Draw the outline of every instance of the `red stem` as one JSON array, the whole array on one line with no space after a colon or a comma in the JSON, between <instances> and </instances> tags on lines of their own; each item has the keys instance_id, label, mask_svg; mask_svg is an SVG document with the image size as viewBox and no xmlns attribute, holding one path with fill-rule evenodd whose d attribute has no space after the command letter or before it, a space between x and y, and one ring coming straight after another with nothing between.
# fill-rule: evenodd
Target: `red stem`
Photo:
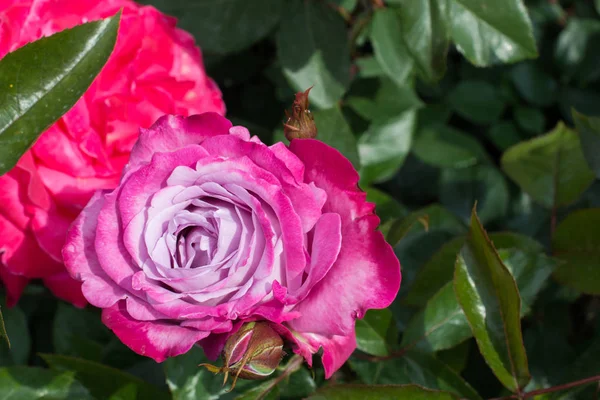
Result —
<instances>
[{"instance_id":1,"label":"red stem","mask_svg":"<svg viewBox=\"0 0 600 400\"><path fill-rule=\"evenodd\" d=\"M595 382L600 382L600 375L590 377L572 382L543 389L536 390L518 395L512 395L504 397L489 399L490 400L498 400L521 399L526 399L535 396L553 392L560 391L587 384Z\"/></svg>"}]
</instances>

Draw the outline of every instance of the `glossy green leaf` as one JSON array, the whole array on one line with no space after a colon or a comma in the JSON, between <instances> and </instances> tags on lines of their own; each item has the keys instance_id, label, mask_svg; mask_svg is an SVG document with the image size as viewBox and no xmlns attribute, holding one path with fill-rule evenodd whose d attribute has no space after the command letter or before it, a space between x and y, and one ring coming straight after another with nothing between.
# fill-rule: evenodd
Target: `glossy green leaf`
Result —
<instances>
[{"instance_id":1,"label":"glossy green leaf","mask_svg":"<svg viewBox=\"0 0 600 400\"><path fill-rule=\"evenodd\" d=\"M548 106L555 102L557 97L558 85L555 79L537 64L533 62L520 63L514 66L511 71L511 78L519 94L528 102L537 106Z\"/></svg>"},{"instance_id":2,"label":"glossy green leaf","mask_svg":"<svg viewBox=\"0 0 600 400\"><path fill-rule=\"evenodd\" d=\"M141 3L150 4L167 14L175 16L178 20L178 26L193 34L198 44L203 51L220 54L231 53L245 49L269 34L280 20L283 9L283 3L279 0L254 0L250 2L243 0L228 0L217 3L213 0L142 0Z\"/></svg>"},{"instance_id":3,"label":"glossy green leaf","mask_svg":"<svg viewBox=\"0 0 600 400\"><path fill-rule=\"evenodd\" d=\"M575 211L559 224L554 235L552 243L553 253L556 257L564 262L555 272L554 277L560 282L585 293L600 295L600 209L588 209Z\"/></svg>"},{"instance_id":4,"label":"glossy green leaf","mask_svg":"<svg viewBox=\"0 0 600 400\"><path fill-rule=\"evenodd\" d=\"M478 141L472 137L458 130L448 126L436 125L424 129L418 132L414 143L413 150L416 156L423 161L431 165L442 168L464 168L475 164L486 159L487 155L485 151Z\"/></svg>"},{"instance_id":5,"label":"glossy green leaf","mask_svg":"<svg viewBox=\"0 0 600 400\"><path fill-rule=\"evenodd\" d=\"M47 128L69 110L89 87L108 59L115 44L121 14L111 18L78 26L28 44L4 57L0 62L0 174L5 173L13 167L21 156Z\"/></svg>"},{"instance_id":6,"label":"glossy green leaf","mask_svg":"<svg viewBox=\"0 0 600 400\"><path fill-rule=\"evenodd\" d=\"M600 118L596 117L588 117L573 110L573 118L575 122L577 130L580 136L581 144L583 153L589 165L596 175L596 177L600 179Z\"/></svg>"},{"instance_id":7,"label":"glossy green leaf","mask_svg":"<svg viewBox=\"0 0 600 400\"><path fill-rule=\"evenodd\" d=\"M265 400L276 400L280 398L279 390L276 385L276 380L272 379L263 382L250 388L250 389L239 395L234 398L234 400L254 400L258 399ZM189 397L190 400L195 399L202 398L204 397ZM206 397L211 399L215 397L213 397Z\"/></svg>"},{"instance_id":8,"label":"glossy green leaf","mask_svg":"<svg viewBox=\"0 0 600 400\"><path fill-rule=\"evenodd\" d=\"M461 377L432 355L414 351L409 351L399 358L371 362L365 360L351 359L350 364L364 383L388 385L401 384L416 384L428 389L448 391L463 398L477 400L481 398L473 388Z\"/></svg>"},{"instance_id":9,"label":"glossy green leaf","mask_svg":"<svg viewBox=\"0 0 600 400\"><path fill-rule=\"evenodd\" d=\"M505 106L504 102L500 97L495 87L485 81L473 80L467 80L459 83L448 95L448 102L459 115L477 124L485 125L496 121L501 115Z\"/></svg>"},{"instance_id":10,"label":"glossy green leaf","mask_svg":"<svg viewBox=\"0 0 600 400\"><path fill-rule=\"evenodd\" d=\"M411 146L416 119L416 111L408 111L394 118L381 123L374 123L370 125L368 130L360 138L358 142L358 148L360 156L361 166L360 172L361 178L361 184L366 184L385 181L393 176L401 166L409 152Z\"/></svg>"},{"instance_id":11,"label":"glossy green leaf","mask_svg":"<svg viewBox=\"0 0 600 400\"><path fill-rule=\"evenodd\" d=\"M425 80L436 81L442 78L446 70L446 59L449 43L449 11L448 0L405 0L400 2L398 11L405 44L414 61L418 71Z\"/></svg>"},{"instance_id":12,"label":"glossy green leaf","mask_svg":"<svg viewBox=\"0 0 600 400\"><path fill-rule=\"evenodd\" d=\"M512 147L502 155L502 166L505 172L526 192L536 201L548 208L567 205L575 201L590 185L594 179L594 174L588 167L581 149L578 134L560 122L554 130L545 135Z\"/></svg>"},{"instance_id":13,"label":"glossy green leaf","mask_svg":"<svg viewBox=\"0 0 600 400\"><path fill-rule=\"evenodd\" d=\"M39 354L53 370L60 371L73 371L77 380L83 383L94 397L103 398L107 398L125 386L133 385L137 388L137 400L152 398L153 399L170 399L168 393L126 372L94 362L78 358L54 354Z\"/></svg>"},{"instance_id":14,"label":"glossy green leaf","mask_svg":"<svg viewBox=\"0 0 600 400\"><path fill-rule=\"evenodd\" d=\"M596 10L600 15L600 0L595 0L594 2Z\"/></svg>"},{"instance_id":15,"label":"glossy green leaf","mask_svg":"<svg viewBox=\"0 0 600 400\"><path fill-rule=\"evenodd\" d=\"M600 60L600 21L589 18L569 18L566 28L562 31L556 44L555 59L555 63L562 71L562 75L565 80L573 79L581 85L597 80L600 76L600 71L597 67Z\"/></svg>"},{"instance_id":16,"label":"glossy green leaf","mask_svg":"<svg viewBox=\"0 0 600 400\"><path fill-rule=\"evenodd\" d=\"M4 400L48 400L52 399L69 400L90 400L94 399L82 384L75 380L74 373L69 371L61 372L53 371L36 367L12 367L8 368L0 368L0 397Z\"/></svg>"},{"instance_id":17,"label":"glossy green leaf","mask_svg":"<svg viewBox=\"0 0 600 400\"><path fill-rule=\"evenodd\" d=\"M441 230L448 230L452 232L461 232L463 225L457 218L442 207L438 205L434 205L415 211L404 218L395 222L390 229L386 238L388 242L394 246L398 244L413 228L417 228L421 232L427 232L431 226Z\"/></svg>"},{"instance_id":18,"label":"glossy green leaf","mask_svg":"<svg viewBox=\"0 0 600 400\"><path fill-rule=\"evenodd\" d=\"M314 86L310 93L311 103L321 108L329 108L335 105L345 92L350 80L350 62L345 22L337 12L323 2L293 0L288 3L282 18L280 27L277 34L277 50L284 74L294 89L298 91L304 91L310 87Z\"/></svg>"},{"instance_id":19,"label":"glossy green leaf","mask_svg":"<svg viewBox=\"0 0 600 400\"><path fill-rule=\"evenodd\" d=\"M451 35L459 51L472 63L478 66L487 66L501 62L506 63L537 57L537 51L530 21L523 0L508 0L501 2L483 2L479 0L450 0L451 26Z\"/></svg>"},{"instance_id":20,"label":"glossy green leaf","mask_svg":"<svg viewBox=\"0 0 600 400\"><path fill-rule=\"evenodd\" d=\"M414 385L407 385L403 386L397 385L387 385L383 386L367 385L335 385L331 386L327 386L308 398L308 400L369 400L373 399L382 400L455 400L458 396L446 392L430 390Z\"/></svg>"},{"instance_id":21,"label":"glossy green leaf","mask_svg":"<svg viewBox=\"0 0 600 400\"><path fill-rule=\"evenodd\" d=\"M483 228L474 209L468 238L457 260L454 281L455 291L458 301L468 320L481 353L492 370L505 387L515 392L524 387L530 379L521 331L520 313L521 301L515 280L508 269L503 263Z\"/></svg>"},{"instance_id":22,"label":"glossy green leaf","mask_svg":"<svg viewBox=\"0 0 600 400\"><path fill-rule=\"evenodd\" d=\"M347 158L351 161L354 167L358 169L361 163L357 146L357 142L339 107L335 107L330 109L320 110L313 113L315 122L318 130L318 139L323 142L337 149Z\"/></svg>"},{"instance_id":23,"label":"glossy green leaf","mask_svg":"<svg viewBox=\"0 0 600 400\"><path fill-rule=\"evenodd\" d=\"M378 356L384 356L388 355L388 336L391 329L395 328L391 311L387 309L380 310L369 310L363 319L356 320L356 340L358 349L366 353Z\"/></svg>"},{"instance_id":24,"label":"glossy green leaf","mask_svg":"<svg viewBox=\"0 0 600 400\"><path fill-rule=\"evenodd\" d=\"M0 307L2 310L2 315L0 318L1 328L5 329L5 333L10 340L10 347L4 344L0 344L0 365L4 366L21 365L27 364L31 350L31 338L26 317L24 313L19 306L14 306L10 308L5 307L5 299L0 299Z\"/></svg>"},{"instance_id":25,"label":"glossy green leaf","mask_svg":"<svg viewBox=\"0 0 600 400\"><path fill-rule=\"evenodd\" d=\"M404 85L413 72L414 63L407 48L402 39L402 30L399 17L396 11L390 8L381 8L376 10L372 21L371 32L371 41L374 48L374 53L376 58L387 75L400 85Z\"/></svg>"}]
</instances>

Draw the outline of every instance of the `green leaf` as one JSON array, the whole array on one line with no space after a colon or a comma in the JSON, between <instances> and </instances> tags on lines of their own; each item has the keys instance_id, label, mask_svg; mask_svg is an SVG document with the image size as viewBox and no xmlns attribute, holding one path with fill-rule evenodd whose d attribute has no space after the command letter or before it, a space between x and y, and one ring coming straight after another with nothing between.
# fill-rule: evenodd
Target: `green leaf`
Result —
<instances>
[{"instance_id":1,"label":"green leaf","mask_svg":"<svg viewBox=\"0 0 600 400\"><path fill-rule=\"evenodd\" d=\"M437 81L444 76L446 69L446 61L449 43L449 30L447 26L449 19L449 13L448 0L404 0L399 3L399 13L404 42L413 59L420 74L426 81Z\"/></svg>"},{"instance_id":2,"label":"green leaf","mask_svg":"<svg viewBox=\"0 0 600 400\"><path fill-rule=\"evenodd\" d=\"M450 0L451 26L451 35L459 51L472 63L478 66L488 66L493 64L514 62L538 56L531 25L526 8L522 0L508 0L501 2L483 2L479 0Z\"/></svg>"},{"instance_id":3,"label":"green leaf","mask_svg":"<svg viewBox=\"0 0 600 400\"><path fill-rule=\"evenodd\" d=\"M424 309L415 315L410 321L403 335L401 346L403 348L411 348L415 347L423 351L432 352L451 348L470 338L472 333L465 315L457 301L452 282L448 282L428 301Z\"/></svg>"},{"instance_id":4,"label":"green leaf","mask_svg":"<svg viewBox=\"0 0 600 400\"><path fill-rule=\"evenodd\" d=\"M555 261L545 256L543 246L528 236L514 233L491 233L490 238L499 251L507 251L501 257L515 278L521 294L524 306L532 305L535 295L540 291L540 286L548 277L556 265ZM453 279L454 269L457 256L465 241L465 237L458 237L447 243L435 253L419 271L408 294L403 300L404 304L416 306L424 306L436 292Z\"/></svg>"},{"instance_id":5,"label":"green leaf","mask_svg":"<svg viewBox=\"0 0 600 400\"><path fill-rule=\"evenodd\" d=\"M0 62L0 174L4 174L13 167L24 152L34 143L38 136L71 108L89 87L108 59L115 44L119 24L120 14L111 18L78 26L28 44L4 57Z\"/></svg>"},{"instance_id":6,"label":"green leaf","mask_svg":"<svg viewBox=\"0 0 600 400\"><path fill-rule=\"evenodd\" d=\"M347 158L351 161L355 168L359 168L361 162L357 146L357 142L339 107L336 107L330 109L320 110L313 113L318 132L318 139L323 142L337 149Z\"/></svg>"},{"instance_id":7,"label":"green leaf","mask_svg":"<svg viewBox=\"0 0 600 400\"><path fill-rule=\"evenodd\" d=\"M424 162L437 167L444 168L464 168L470 166L487 159L487 155L485 151L478 141L472 137L458 130L448 126L440 125L435 125L423 129L418 132L413 148L415 155Z\"/></svg>"},{"instance_id":8,"label":"green leaf","mask_svg":"<svg viewBox=\"0 0 600 400\"><path fill-rule=\"evenodd\" d=\"M381 8L376 10L372 21L371 34L371 40L376 58L387 75L400 85L405 85L413 71L414 63L406 46L402 40L402 32L399 17L396 11L390 8Z\"/></svg>"},{"instance_id":9,"label":"green leaf","mask_svg":"<svg viewBox=\"0 0 600 400\"><path fill-rule=\"evenodd\" d=\"M600 118L594 117L588 117L573 110L573 118L575 122L577 130L580 136L581 144L583 153L591 169L595 171L596 177L600 179Z\"/></svg>"},{"instance_id":10,"label":"green leaf","mask_svg":"<svg viewBox=\"0 0 600 400\"><path fill-rule=\"evenodd\" d=\"M455 214L467 221L469 217L469 212L475 203L479 201L481 219L486 223L504 218L507 212L509 201L508 187L504 177L496 167L491 165L475 165L467 168L457 169L444 169L441 175L440 184L440 200L442 204Z\"/></svg>"},{"instance_id":11,"label":"green leaf","mask_svg":"<svg viewBox=\"0 0 600 400\"><path fill-rule=\"evenodd\" d=\"M518 63L513 67L510 75L515 86L520 95L528 102L534 105L542 107L548 106L556 102L558 85L552 76L547 73L537 64L533 62Z\"/></svg>"},{"instance_id":12,"label":"green leaf","mask_svg":"<svg viewBox=\"0 0 600 400\"><path fill-rule=\"evenodd\" d=\"M465 244L457 260L454 281L455 291L458 301L468 320L481 353L496 376L511 391L516 392L525 386L530 379L521 331L520 315L521 301L515 280L508 269L503 263L483 228L474 209L469 235Z\"/></svg>"},{"instance_id":13,"label":"green leaf","mask_svg":"<svg viewBox=\"0 0 600 400\"><path fill-rule=\"evenodd\" d=\"M600 0L595 0L595 6L596 10L600 15Z\"/></svg>"},{"instance_id":14,"label":"green leaf","mask_svg":"<svg viewBox=\"0 0 600 400\"><path fill-rule=\"evenodd\" d=\"M0 368L0 397L4 400L60 400L90 400L94 399L86 389L79 382L75 380L73 371L60 372L34 367L11 367L9 368Z\"/></svg>"},{"instance_id":15,"label":"green leaf","mask_svg":"<svg viewBox=\"0 0 600 400\"><path fill-rule=\"evenodd\" d=\"M505 106L504 102L500 97L495 87L485 81L473 80L462 81L449 93L448 98L449 103L460 116L477 124L489 124L498 120L503 112Z\"/></svg>"},{"instance_id":16,"label":"green leaf","mask_svg":"<svg viewBox=\"0 0 600 400\"><path fill-rule=\"evenodd\" d=\"M26 317L24 313L17 305L10 308L6 308L5 299L0 299L0 307L3 311L0 317L1 328L5 330L4 334L9 336L11 341L10 346L0 345L0 365L9 366L23 364L27 364L30 355L31 347L31 339Z\"/></svg>"},{"instance_id":17,"label":"green leaf","mask_svg":"<svg viewBox=\"0 0 600 400\"><path fill-rule=\"evenodd\" d=\"M588 168L581 149L577 133L566 127L563 123L559 123L554 130L547 134L529 141L520 143L512 147L502 155L502 166L505 172L526 192L535 200L547 208L565 206L575 201L590 185L594 179L594 173Z\"/></svg>"},{"instance_id":18,"label":"green leaf","mask_svg":"<svg viewBox=\"0 0 600 400\"><path fill-rule=\"evenodd\" d=\"M507 121L503 121L498 123L491 126L487 134L490 139L499 150L504 151L510 147L520 142L521 140L518 129L514 123Z\"/></svg>"},{"instance_id":19,"label":"green leaf","mask_svg":"<svg viewBox=\"0 0 600 400\"><path fill-rule=\"evenodd\" d=\"M308 398L308 400L369 400L373 399L382 400L454 400L458 397L448 392L436 391L427 389L414 385L407 385L403 386L397 385L387 385L383 386L367 385L334 385L325 387L313 395Z\"/></svg>"},{"instance_id":20,"label":"green leaf","mask_svg":"<svg viewBox=\"0 0 600 400\"><path fill-rule=\"evenodd\" d=\"M358 349L366 353L378 356L385 356L389 354L387 345L390 329L394 328L392 312L387 309L380 310L369 310L363 319L356 320L356 340Z\"/></svg>"},{"instance_id":21,"label":"green leaf","mask_svg":"<svg viewBox=\"0 0 600 400\"><path fill-rule=\"evenodd\" d=\"M303 91L314 85L310 93L311 103L321 108L329 108L335 105L345 92L350 80L350 63L345 23L341 16L323 2L292 0L284 13L277 35L277 50L284 74L294 89L299 91Z\"/></svg>"},{"instance_id":22,"label":"green leaf","mask_svg":"<svg viewBox=\"0 0 600 400\"><path fill-rule=\"evenodd\" d=\"M53 342L55 351L61 354L80 357L93 361L101 361L104 353L104 344L110 341L111 337L111 333L101 322L98 314L89 309L78 309L59 302L57 311L54 318L53 329Z\"/></svg>"},{"instance_id":23,"label":"green leaf","mask_svg":"<svg viewBox=\"0 0 600 400\"><path fill-rule=\"evenodd\" d=\"M174 400L203 400L214 399L225 393L228 388L223 386L223 378L212 373L205 368L197 366L202 363L210 363L210 362L199 347L192 347L191 351L176 357L172 357L167 359L164 364L168 385Z\"/></svg>"},{"instance_id":24,"label":"green leaf","mask_svg":"<svg viewBox=\"0 0 600 400\"><path fill-rule=\"evenodd\" d=\"M200 48L205 52L221 54L237 52L246 48L268 35L279 21L282 15L283 7L283 2L279 0L254 0L250 2L243 0L228 0L219 2L217 7L214 0L141 0L142 3L153 5L163 12L177 18L179 27L193 34Z\"/></svg>"},{"instance_id":25,"label":"green leaf","mask_svg":"<svg viewBox=\"0 0 600 400\"><path fill-rule=\"evenodd\" d=\"M39 354L53 370L62 371L73 371L78 381L82 382L94 397L101 398L107 398L124 387L124 386L133 385L137 388L137 399L170 399L168 393L134 376L120 370L105 365L90 361L73 357L54 354Z\"/></svg>"},{"instance_id":26,"label":"green leaf","mask_svg":"<svg viewBox=\"0 0 600 400\"><path fill-rule=\"evenodd\" d=\"M360 170L361 180L361 184L369 184L375 182L381 182L390 179L397 171L401 166L409 152L412 140L416 119L416 111L408 111L394 118L381 123L374 123L370 125L368 131L361 136L358 143L358 149L362 166Z\"/></svg>"},{"instance_id":27,"label":"green leaf","mask_svg":"<svg viewBox=\"0 0 600 400\"><path fill-rule=\"evenodd\" d=\"M278 400L280 397L279 389L277 388L275 379L271 379L263 382L257 385L250 388L250 389L236 397L235 396L235 400L254 400L258 399L265 400ZM200 399L204 397L189 397L190 400ZM215 398L213 397L205 397L208 398Z\"/></svg>"},{"instance_id":28,"label":"green leaf","mask_svg":"<svg viewBox=\"0 0 600 400\"><path fill-rule=\"evenodd\" d=\"M420 108L423 104L410 85L400 86L387 77L377 79L361 79L354 82L349 93L345 103L359 115L368 121L382 123L397 118L398 115L410 110Z\"/></svg>"},{"instance_id":29,"label":"green leaf","mask_svg":"<svg viewBox=\"0 0 600 400\"><path fill-rule=\"evenodd\" d=\"M350 364L362 381L368 384L382 384L386 385L401 384L416 384L429 389L447 391L471 400L482 399L473 388L451 369L431 355L415 351L409 351L399 358L371 362L363 360L351 359Z\"/></svg>"},{"instance_id":30,"label":"green leaf","mask_svg":"<svg viewBox=\"0 0 600 400\"><path fill-rule=\"evenodd\" d=\"M419 270L407 295L403 300L403 304L422 307L434 296L434 294L448 283L452 281L455 261L458 254L464 243L465 238L461 236L453 239L445 244L436 252L431 257Z\"/></svg>"},{"instance_id":31,"label":"green leaf","mask_svg":"<svg viewBox=\"0 0 600 400\"><path fill-rule=\"evenodd\" d=\"M578 210L572 213L558 225L552 241L553 254L565 263L556 270L554 277L560 282L585 293L600 295L600 209L589 209L587 210Z\"/></svg>"},{"instance_id":32,"label":"green leaf","mask_svg":"<svg viewBox=\"0 0 600 400\"><path fill-rule=\"evenodd\" d=\"M567 26L561 33L556 44L555 59L555 63L562 72L563 79L568 80L575 79L581 86L596 80L600 77L600 72L597 67L600 60L600 44L597 39L600 39L600 21L589 19L569 18Z\"/></svg>"},{"instance_id":33,"label":"green leaf","mask_svg":"<svg viewBox=\"0 0 600 400\"><path fill-rule=\"evenodd\" d=\"M516 120L519 125L523 130L535 135L543 133L545 125L545 117L543 112L536 108L530 107L517 107L514 112L514 116Z\"/></svg>"}]
</instances>

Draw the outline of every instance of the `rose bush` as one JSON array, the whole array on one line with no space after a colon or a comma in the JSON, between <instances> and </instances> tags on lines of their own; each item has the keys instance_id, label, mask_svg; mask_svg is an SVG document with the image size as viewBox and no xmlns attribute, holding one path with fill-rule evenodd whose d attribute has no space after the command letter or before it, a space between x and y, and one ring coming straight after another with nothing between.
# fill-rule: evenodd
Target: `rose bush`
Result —
<instances>
[{"instance_id":1,"label":"rose bush","mask_svg":"<svg viewBox=\"0 0 600 400\"><path fill-rule=\"evenodd\" d=\"M15 303L30 278L42 278L47 286L58 296L80 306L85 304L77 282L70 279L64 268L60 252L68 227L96 190L115 187L138 135L139 127L148 127L160 116L168 112L186 115L207 111L225 113L220 91L205 73L200 52L191 36L175 27L175 20L162 14L152 7L142 7L129 0L18 0L0 2L0 58L29 42L87 21L108 17L123 9L116 47L106 66L80 101L39 139L32 149L25 154L14 169L0 178L0 277L5 285L9 304Z\"/></svg>"},{"instance_id":2,"label":"rose bush","mask_svg":"<svg viewBox=\"0 0 600 400\"><path fill-rule=\"evenodd\" d=\"M323 361L327 378L340 367L356 347L354 324L368 309L387 307L397 294L400 283L399 261L377 228L379 221L365 195L358 187L358 175L349 161L332 147L314 139L295 139L287 148L282 142L268 147L242 127L233 127L228 120L213 112L187 117L163 116L149 130L142 130L118 187L113 191L98 191L71 227L63 252L65 263L72 276L81 281L84 296L92 304L103 309L102 320L130 348L159 362L187 351L196 343L202 345L209 358L216 359L228 337L246 321L266 320L310 362L312 354L323 348Z\"/></svg>"}]
</instances>

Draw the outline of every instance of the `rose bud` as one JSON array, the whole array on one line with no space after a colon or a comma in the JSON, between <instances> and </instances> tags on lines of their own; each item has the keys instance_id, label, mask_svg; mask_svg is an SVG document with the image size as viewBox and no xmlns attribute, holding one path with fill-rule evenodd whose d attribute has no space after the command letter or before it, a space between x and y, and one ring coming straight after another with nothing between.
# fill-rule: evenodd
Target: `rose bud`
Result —
<instances>
[{"instance_id":1,"label":"rose bud","mask_svg":"<svg viewBox=\"0 0 600 400\"><path fill-rule=\"evenodd\" d=\"M215 373L225 372L223 385L226 383L230 372L235 375L231 390L233 390L238 377L245 379L262 379L272 374L278 366L283 356L283 341L277 332L272 329L267 322L251 322L243 325L239 331L229 337L225 345L222 355L224 360L224 364L221 368L208 364L200 364Z\"/></svg>"},{"instance_id":2,"label":"rose bud","mask_svg":"<svg viewBox=\"0 0 600 400\"><path fill-rule=\"evenodd\" d=\"M286 110L285 112L287 119L286 123L284 125L284 133L286 138L290 141L293 139L314 139L317 135L317 128L314 122L313 116L308 108L309 106L309 93L312 87L303 92L296 93L292 108L292 115Z\"/></svg>"}]
</instances>

